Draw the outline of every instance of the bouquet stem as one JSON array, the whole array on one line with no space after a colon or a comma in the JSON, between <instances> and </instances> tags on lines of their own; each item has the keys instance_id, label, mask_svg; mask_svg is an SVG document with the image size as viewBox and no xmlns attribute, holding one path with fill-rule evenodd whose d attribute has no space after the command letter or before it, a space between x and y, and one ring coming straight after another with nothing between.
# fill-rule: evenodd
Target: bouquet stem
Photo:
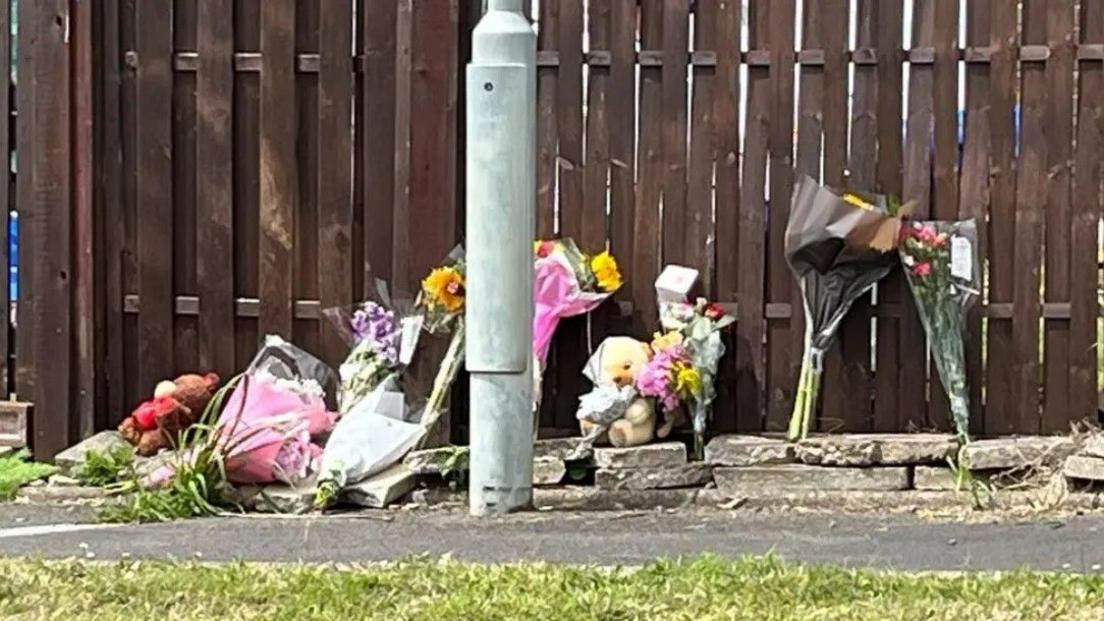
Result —
<instances>
[{"instance_id":1,"label":"bouquet stem","mask_svg":"<svg viewBox=\"0 0 1104 621\"><path fill-rule=\"evenodd\" d=\"M456 327L451 338L448 349L436 376L433 387L422 418L422 425L425 431L418 448L422 448L434 435L436 428L446 409L445 404L447 400L452 386L458 373L463 356L465 337L465 324L462 317L457 319Z\"/></svg>"}]
</instances>

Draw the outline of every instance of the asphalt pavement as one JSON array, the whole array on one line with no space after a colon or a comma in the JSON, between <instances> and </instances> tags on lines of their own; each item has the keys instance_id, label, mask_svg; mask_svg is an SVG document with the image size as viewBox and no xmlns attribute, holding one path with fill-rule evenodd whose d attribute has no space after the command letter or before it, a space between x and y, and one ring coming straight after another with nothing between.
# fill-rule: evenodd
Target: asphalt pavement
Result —
<instances>
[{"instance_id":1,"label":"asphalt pavement","mask_svg":"<svg viewBox=\"0 0 1104 621\"><path fill-rule=\"evenodd\" d=\"M772 552L791 561L909 570L999 570L1021 568L1099 573L1104 562L1104 516L981 524L930 521L911 516L862 516L839 514L759 514L747 512L533 513L481 520L455 512L389 512L303 517L232 517L190 520L164 524L110 526L98 525L89 509L0 504L0 556L45 558L134 559L348 563L399 560L423 555L486 562L538 561L611 565L639 565L660 558L675 558L709 553L729 557Z\"/></svg>"}]
</instances>

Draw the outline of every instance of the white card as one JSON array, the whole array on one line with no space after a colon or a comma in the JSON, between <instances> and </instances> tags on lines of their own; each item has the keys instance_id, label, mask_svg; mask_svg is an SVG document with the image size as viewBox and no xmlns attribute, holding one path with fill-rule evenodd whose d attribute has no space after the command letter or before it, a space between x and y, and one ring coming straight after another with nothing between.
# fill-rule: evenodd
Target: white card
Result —
<instances>
[{"instance_id":1,"label":"white card","mask_svg":"<svg viewBox=\"0 0 1104 621\"><path fill-rule=\"evenodd\" d=\"M403 365L410 365L419 340L424 321L424 317L421 314L417 315L406 317L401 320L401 335L399 355L399 362Z\"/></svg>"},{"instance_id":2,"label":"white card","mask_svg":"<svg viewBox=\"0 0 1104 621\"><path fill-rule=\"evenodd\" d=\"M959 236L953 236L951 239L951 264L950 268L952 277L968 281L972 281L973 259L972 245L969 239Z\"/></svg>"}]
</instances>

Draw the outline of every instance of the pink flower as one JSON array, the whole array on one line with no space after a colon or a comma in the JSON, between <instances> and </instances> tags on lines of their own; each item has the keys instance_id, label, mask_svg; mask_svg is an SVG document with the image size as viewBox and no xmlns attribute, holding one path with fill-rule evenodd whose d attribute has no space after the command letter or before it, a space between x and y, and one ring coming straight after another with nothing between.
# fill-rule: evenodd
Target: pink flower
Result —
<instances>
[{"instance_id":1,"label":"pink flower","mask_svg":"<svg viewBox=\"0 0 1104 621\"><path fill-rule=\"evenodd\" d=\"M935 245L937 240L937 236L933 228L929 227L924 227L919 230L916 236L921 242L927 245Z\"/></svg>"},{"instance_id":2,"label":"pink flower","mask_svg":"<svg viewBox=\"0 0 1104 621\"><path fill-rule=\"evenodd\" d=\"M674 346L656 354L642 369L637 381L637 388L642 395L658 399L662 405L664 411L671 411L679 407L681 401L674 386L673 377L675 362L688 362L688 355L684 346Z\"/></svg>"},{"instance_id":3,"label":"pink flower","mask_svg":"<svg viewBox=\"0 0 1104 621\"><path fill-rule=\"evenodd\" d=\"M930 262L922 262L918 263L911 268L911 272L913 276L920 277L925 277L931 274L932 269Z\"/></svg>"}]
</instances>

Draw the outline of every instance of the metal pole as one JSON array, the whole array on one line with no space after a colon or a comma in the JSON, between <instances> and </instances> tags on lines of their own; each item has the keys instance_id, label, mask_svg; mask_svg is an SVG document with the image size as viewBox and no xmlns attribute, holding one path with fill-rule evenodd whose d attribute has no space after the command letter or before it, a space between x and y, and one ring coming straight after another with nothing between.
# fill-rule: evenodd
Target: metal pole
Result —
<instances>
[{"instance_id":1,"label":"metal pole","mask_svg":"<svg viewBox=\"0 0 1104 621\"><path fill-rule=\"evenodd\" d=\"M530 507L532 499L532 343L533 297L532 241L535 234L536 98L536 36L531 26L521 12L522 0L489 0L488 10L473 32L473 54L467 73L467 231L466 362L470 377L471 443L470 474L470 510L473 515L497 514Z\"/></svg>"}]
</instances>

